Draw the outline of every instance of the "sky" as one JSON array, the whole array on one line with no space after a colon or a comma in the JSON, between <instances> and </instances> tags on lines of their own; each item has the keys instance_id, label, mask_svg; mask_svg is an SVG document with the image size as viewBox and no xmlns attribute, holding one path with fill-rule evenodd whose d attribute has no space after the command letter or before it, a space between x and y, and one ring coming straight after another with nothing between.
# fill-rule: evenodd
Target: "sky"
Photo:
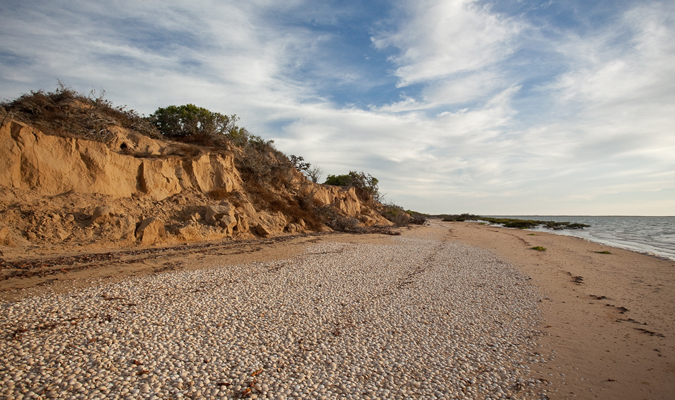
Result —
<instances>
[{"instance_id":1,"label":"sky","mask_svg":"<svg viewBox=\"0 0 675 400\"><path fill-rule=\"evenodd\" d=\"M300 156L330 175L362 170L379 179L386 201L426 213L470 213L486 215L675 215L675 1L576 0L550 1L497 0L339 1L171 1L4 0L0 5L0 100L11 100L32 90L55 90L59 81L82 93L105 90L107 99L149 116L159 107L192 103L220 113L240 116L239 124L254 134L273 140L279 151Z\"/></svg>"}]
</instances>

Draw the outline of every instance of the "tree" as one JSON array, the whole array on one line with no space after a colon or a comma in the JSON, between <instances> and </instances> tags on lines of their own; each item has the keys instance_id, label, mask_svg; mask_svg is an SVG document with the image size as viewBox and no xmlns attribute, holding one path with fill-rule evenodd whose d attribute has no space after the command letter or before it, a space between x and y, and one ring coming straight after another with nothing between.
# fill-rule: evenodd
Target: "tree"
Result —
<instances>
[{"instance_id":1,"label":"tree","mask_svg":"<svg viewBox=\"0 0 675 400\"><path fill-rule=\"evenodd\" d=\"M300 156L290 155L289 159L295 168L299 171L304 173L308 171L310 169L311 165L310 163L304 162L304 157Z\"/></svg>"},{"instance_id":2,"label":"tree","mask_svg":"<svg viewBox=\"0 0 675 400\"><path fill-rule=\"evenodd\" d=\"M349 174L343 175L328 175L327 179L324 184L339 186L351 186L364 191L368 193L374 200L379 201L380 195L378 185L379 180L369 174L362 172L350 171Z\"/></svg>"},{"instance_id":3,"label":"tree","mask_svg":"<svg viewBox=\"0 0 675 400\"><path fill-rule=\"evenodd\" d=\"M315 165L311 167L307 170L306 174L310 179L313 183L318 183L323 173L323 171L319 166L315 164Z\"/></svg>"},{"instance_id":4,"label":"tree","mask_svg":"<svg viewBox=\"0 0 675 400\"><path fill-rule=\"evenodd\" d=\"M198 135L204 135L213 136L222 134L230 136L234 139L244 136L248 139L247 133L244 128L240 128L235 125L237 119L236 115L228 116L218 113L210 111L202 107L198 107L193 104L178 106L173 105L163 108L159 108L150 116L150 120L165 137L186 137Z\"/></svg>"}]
</instances>

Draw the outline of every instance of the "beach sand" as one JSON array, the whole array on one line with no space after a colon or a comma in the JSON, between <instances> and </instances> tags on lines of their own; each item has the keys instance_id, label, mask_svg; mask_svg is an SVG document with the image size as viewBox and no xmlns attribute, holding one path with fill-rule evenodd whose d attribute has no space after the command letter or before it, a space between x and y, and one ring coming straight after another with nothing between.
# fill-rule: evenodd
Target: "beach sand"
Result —
<instances>
[{"instance_id":1,"label":"beach sand","mask_svg":"<svg viewBox=\"0 0 675 400\"><path fill-rule=\"evenodd\" d=\"M558 388L556 398L643 399L672 399L675 395L675 262L594 243L578 238L530 231L483 226L475 223L444 223L435 225L435 229L447 228L453 240L491 250L520 269L522 273L532 277L532 281L540 290L544 300L541 304L544 318L541 331L547 334L539 339L540 353L546 356L553 355L555 359L531 368ZM536 246L545 247L545 251L531 250ZM598 254L606 250L612 254Z\"/></svg>"},{"instance_id":2,"label":"beach sand","mask_svg":"<svg viewBox=\"0 0 675 400\"><path fill-rule=\"evenodd\" d=\"M593 243L577 238L544 233L484 226L476 223L442 222L435 220L429 225L401 229L402 237L408 237L461 243L489 250L528 276L540 292L543 319L534 357L543 361L530 365L532 378L548 381L547 394L551 398L650 399L671 399L675 390L675 262ZM122 280L130 276L139 276L175 270L210 268L215 264L222 265L290 258L302 253L308 244L323 242L341 242L383 244L395 243L396 237L381 235L328 234L252 241L193 245L161 249L115 252L105 256L71 253L61 260L41 258L37 262L27 263L35 256L25 255L22 262L3 269L5 276L12 274L19 276L0 281L0 300L14 301L44 293L73 291L83 287ZM532 250L536 246L545 247L545 251Z\"/></svg>"}]
</instances>

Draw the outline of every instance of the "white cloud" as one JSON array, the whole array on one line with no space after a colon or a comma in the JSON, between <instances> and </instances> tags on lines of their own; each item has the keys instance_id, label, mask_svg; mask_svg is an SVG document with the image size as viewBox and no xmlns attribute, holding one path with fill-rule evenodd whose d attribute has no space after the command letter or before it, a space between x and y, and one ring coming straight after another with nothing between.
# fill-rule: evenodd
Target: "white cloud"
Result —
<instances>
[{"instance_id":1,"label":"white cloud","mask_svg":"<svg viewBox=\"0 0 675 400\"><path fill-rule=\"evenodd\" d=\"M675 171L675 116L672 112L675 101L675 32L672 27L675 16L675 8L650 7L638 7L627 12L617 25L611 26L591 45L575 39L561 47L572 62L571 70L550 87L553 94L558 96L558 106L562 108L569 107L578 109L574 120L562 124L557 128L574 133L569 141L574 144L574 152L579 154L577 161L589 156L594 158L593 168L600 168L603 163L615 162L615 172L605 172L605 176L623 176L626 171L641 172L632 176L623 178L636 185L649 185L644 189L657 190L663 188L664 181L645 178L665 170ZM611 45L618 37L629 34L632 39L619 51Z\"/></svg>"},{"instance_id":2,"label":"white cloud","mask_svg":"<svg viewBox=\"0 0 675 400\"><path fill-rule=\"evenodd\" d=\"M560 45L559 49L571 62L571 71L563 75L554 87L562 91L562 100L588 102L596 106L628 104L632 106L645 100L651 103L673 102L675 97L675 33L672 27L675 22L675 7L667 7L652 5L648 7L638 7L628 11L617 24L611 26L595 39L575 38ZM631 39L621 46L612 45L626 35L630 35Z\"/></svg>"},{"instance_id":3,"label":"white cloud","mask_svg":"<svg viewBox=\"0 0 675 400\"><path fill-rule=\"evenodd\" d=\"M426 86L423 93L428 102L435 105L444 104L468 103L476 100L483 99L490 94L497 88L507 86L505 79L495 72L485 69L468 75L458 79L448 79L433 83Z\"/></svg>"},{"instance_id":4,"label":"white cloud","mask_svg":"<svg viewBox=\"0 0 675 400\"><path fill-rule=\"evenodd\" d=\"M177 2L66 3L70 8L53 5L22 15L0 14L0 33L6 38L0 46L2 52L15 55L26 65L1 72L7 97L27 91L24 81L36 85L27 89L54 87L57 77L85 93L90 87L105 88L115 104L128 104L147 113L162 105L191 103L242 117L241 123L256 134L274 140L285 153L301 155L333 175L359 169L379 177L383 191L405 207L431 212L521 213L589 213L602 211L601 200L611 197L613 210L619 210L621 196L628 193L665 193L658 201L641 203L663 208L674 203L666 198L675 181L675 116L675 43L673 7L651 5L632 8L619 21L586 34L537 38L560 55L562 72L550 84L540 84L530 110L522 110L521 97L534 95L524 89L527 72L512 70L506 63L523 46L522 29L535 30L521 20L509 19L471 1L428 1L399 3L404 19L393 21L394 29L373 34L376 48L398 51L392 60L400 87L407 86L399 102L362 109L333 104L326 82L371 82L328 57L317 57L336 37L312 32L310 28L285 25L273 16L294 10L306 12L313 3L243 2L198 2L185 6ZM533 124L522 113L547 113L546 120ZM321 10L318 19L335 22L335 16ZM311 76L297 73L308 66L315 68ZM631 204L622 213L641 213ZM553 103L550 111L538 103Z\"/></svg>"},{"instance_id":5,"label":"white cloud","mask_svg":"<svg viewBox=\"0 0 675 400\"><path fill-rule=\"evenodd\" d=\"M400 78L399 86L407 86L411 84L448 77L454 73L479 70L505 58L513 51L512 42L522 28L518 23L490 12L490 8L478 6L474 0L426 0L422 1L401 3L405 13L409 15L394 32L384 32L374 37L373 42L378 49L393 46L400 49L400 55L391 58L398 67L395 73Z\"/></svg>"}]
</instances>

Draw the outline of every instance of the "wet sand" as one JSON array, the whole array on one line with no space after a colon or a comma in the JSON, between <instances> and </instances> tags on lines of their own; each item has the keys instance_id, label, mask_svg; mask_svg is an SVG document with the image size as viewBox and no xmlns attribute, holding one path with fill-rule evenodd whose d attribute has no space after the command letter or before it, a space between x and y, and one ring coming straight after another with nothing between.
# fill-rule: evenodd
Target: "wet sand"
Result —
<instances>
[{"instance_id":1,"label":"wet sand","mask_svg":"<svg viewBox=\"0 0 675 400\"><path fill-rule=\"evenodd\" d=\"M594 243L578 238L530 231L483 226L476 223L437 223L435 227L447 229L452 240L489 249L519 268L521 272L532 277L532 282L539 287L544 300L541 305L544 319L541 329L546 335L539 339L541 354L555 359L531 368L559 389L551 398L648 399L672 399L675 392L675 262ZM531 250L537 246L545 247L545 251Z\"/></svg>"}]
</instances>

